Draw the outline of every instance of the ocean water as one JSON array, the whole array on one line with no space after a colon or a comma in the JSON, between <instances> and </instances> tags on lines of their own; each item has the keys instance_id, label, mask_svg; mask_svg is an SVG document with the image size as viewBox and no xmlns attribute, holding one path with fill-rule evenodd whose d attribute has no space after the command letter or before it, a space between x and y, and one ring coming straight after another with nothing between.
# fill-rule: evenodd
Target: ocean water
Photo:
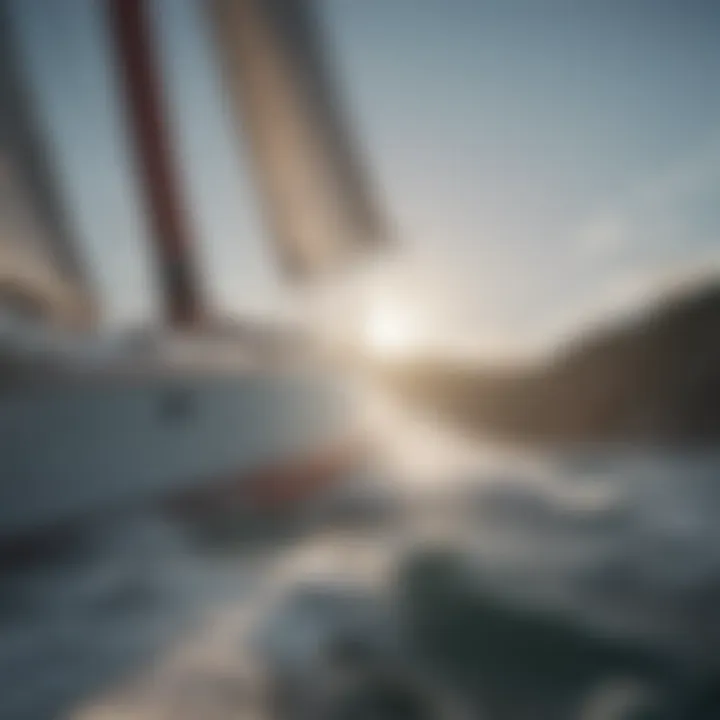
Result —
<instances>
[{"instance_id":1,"label":"ocean water","mask_svg":"<svg viewBox=\"0 0 720 720\"><path fill-rule=\"evenodd\" d=\"M387 589L399 560L421 547L452 546L462 557L465 571L483 594L499 604L546 612L568 626L669 657L689 673L715 673L720 625L720 458L712 454L626 448L587 448L570 452L544 452L475 444L450 436L427 421L411 420L382 403L368 415L379 439L376 464L312 509L294 531L252 539L234 538L208 545L184 528L149 510L138 509L88 521L39 548L31 556L3 565L0 581L0 719L35 720L58 717L91 720L261 717L257 700L259 627L271 628L264 636L282 647L276 653L308 670L319 635L310 622L276 610L300 588L331 588L374 597ZM611 667L597 685L612 681L614 696L581 703L576 717L626 717L610 707L620 696L636 698L647 690L614 676ZM534 709L505 710L505 717L561 718L535 703ZM312 622L331 624L327 603Z\"/></svg>"}]
</instances>

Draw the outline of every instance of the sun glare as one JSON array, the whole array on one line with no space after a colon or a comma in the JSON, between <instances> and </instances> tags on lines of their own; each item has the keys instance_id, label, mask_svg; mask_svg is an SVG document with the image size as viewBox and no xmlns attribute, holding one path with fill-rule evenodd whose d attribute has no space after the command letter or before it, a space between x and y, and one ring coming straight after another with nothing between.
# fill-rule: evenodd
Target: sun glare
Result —
<instances>
[{"instance_id":1,"label":"sun glare","mask_svg":"<svg viewBox=\"0 0 720 720\"><path fill-rule=\"evenodd\" d=\"M390 356L404 355L413 351L418 343L417 328L410 314L401 308L387 305L383 305L373 309L367 320L365 333L368 346L374 352L381 355Z\"/></svg>"}]
</instances>

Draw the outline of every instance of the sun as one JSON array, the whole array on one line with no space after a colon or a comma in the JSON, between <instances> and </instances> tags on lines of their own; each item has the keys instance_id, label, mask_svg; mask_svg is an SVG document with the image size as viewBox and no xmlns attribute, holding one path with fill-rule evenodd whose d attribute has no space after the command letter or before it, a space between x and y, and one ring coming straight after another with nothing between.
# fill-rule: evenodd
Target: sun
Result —
<instances>
[{"instance_id":1,"label":"sun","mask_svg":"<svg viewBox=\"0 0 720 720\"><path fill-rule=\"evenodd\" d=\"M416 349L418 342L418 336L417 325L411 313L402 307L383 304L373 308L367 317L365 332L367 346L376 354L386 356L396 356L409 354Z\"/></svg>"}]
</instances>

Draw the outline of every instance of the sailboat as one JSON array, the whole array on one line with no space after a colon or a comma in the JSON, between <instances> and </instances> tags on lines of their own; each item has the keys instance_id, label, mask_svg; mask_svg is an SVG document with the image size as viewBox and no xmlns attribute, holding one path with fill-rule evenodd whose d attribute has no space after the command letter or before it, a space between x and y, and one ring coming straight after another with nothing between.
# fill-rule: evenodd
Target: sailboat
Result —
<instances>
[{"instance_id":1,"label":"sailboat","mask_svg":"<svg viewBox=\"0 0 720 720\"><path fill-rule=\"evenodd\" d=\"M136 173L150 228L165 308L165 328L132 341L100 342L95 331L101 311L72 237L17 52L9 0L1 0L0 13L0 155L3 165L0 193L15 217L3 217L0 235L0 354L4 378L0 403L0 544L11 543L89 515L149 502L186 514L245 508L294 508L331 486L358 462L363 444L353 415L351 394L329 362L323 362L306 341L287 334L223 327L206 311L193 258L194 246L180 193L162 95L162 87L146 0L105 0ZM214 33L219 64L238 128L249 147L280 271L293 283L312 283L337 272L386 242L383 224L367 186L330 82L311 8L302 0L211 0L202 6Z\"/></svg>"}]
</instances>

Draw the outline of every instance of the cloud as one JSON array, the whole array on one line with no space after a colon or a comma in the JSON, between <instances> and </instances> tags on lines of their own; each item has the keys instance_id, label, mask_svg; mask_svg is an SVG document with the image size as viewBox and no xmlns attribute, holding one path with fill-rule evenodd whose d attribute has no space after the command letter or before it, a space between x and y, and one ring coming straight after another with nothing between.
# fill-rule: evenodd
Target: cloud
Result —
<instances>
[{"instance_id":1,"label":"cloud","mask_svg":"<svg viewBox=\"0 0 720 720\"><path fill-rule=\"evenodd\" d=\"M577 232L577 240L580 251L583 256L591 258L606 258L617 254L624 246L630 235L630 227L628 221L619 214L608 214L591 220Z\"/></svg>"},{"instance_id":2,"label":"cloud","mask_svg":"<svg viewBox=\"0 0 720 720\"><path fill-rule=\"evenodd\" d=\"M713 134L693 153L659 171L648 176L628 189L615 205L600 210L584 219L569 233L581 261L616 260L623 256L652 255L667 250L668 245L690 240L687 236L693 233L692 220L697 208L696 201L710 187L715 187L720 181L720 135Z\"/></svg>"}]
</instances>

